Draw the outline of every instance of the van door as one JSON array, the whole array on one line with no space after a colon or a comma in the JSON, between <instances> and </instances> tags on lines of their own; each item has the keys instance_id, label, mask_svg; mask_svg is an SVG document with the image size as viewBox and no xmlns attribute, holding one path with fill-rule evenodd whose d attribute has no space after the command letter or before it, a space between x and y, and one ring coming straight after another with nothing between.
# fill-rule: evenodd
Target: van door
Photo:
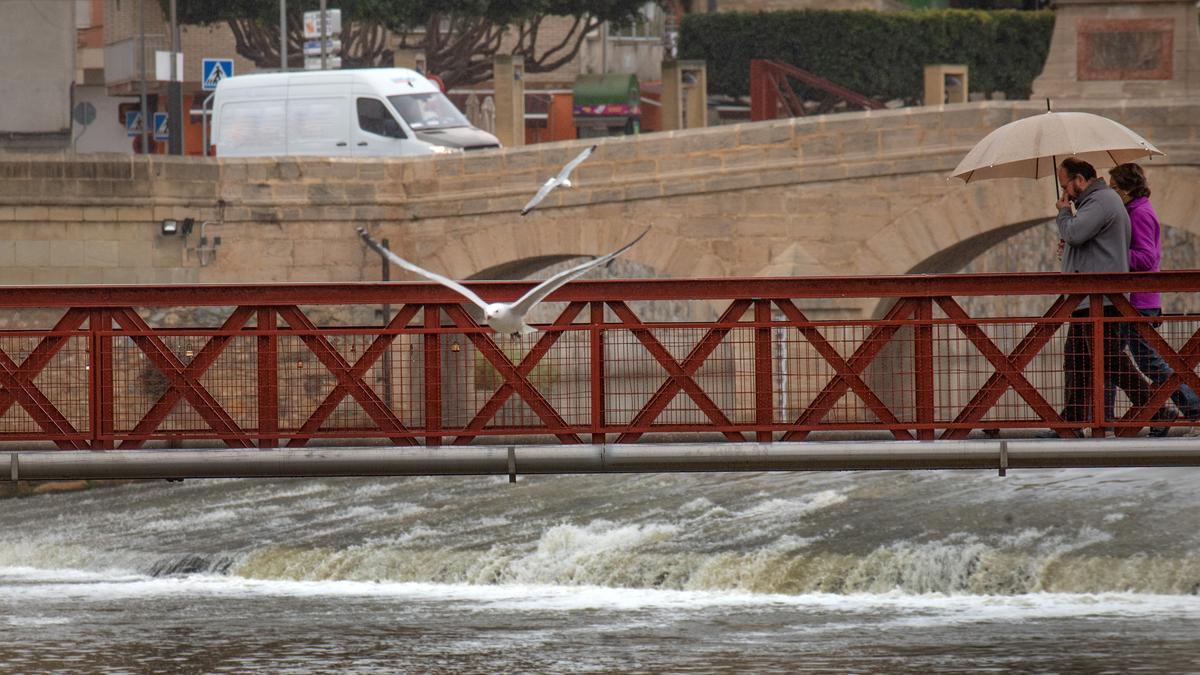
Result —
<instances>
[{"instance_id":1,"label":"van door","mask_svg":"<svg viewBox=\"0 0 1200 675\"><path fill-rule=\"evenodd\" d=\"M393 156L417 154L423 144L413 142L409 132L396 118L388 106L382 99L372 96L357 95L355 102L356 119L352 125L353 149L355 156Z\"/></svg>"},{"instance_id":2,"label":"van door","mask_svg":"<svg viewBox=\"0 0 1200 675\"><path fill-rule=\"evenodd\" d=\"M287 155L348 156L352 154L349 140L350 114L350 101L348 96L333 95L329 96L314 95L298 96L293 93L289 96L287 112Z\"/></svg>"}]
</instances>

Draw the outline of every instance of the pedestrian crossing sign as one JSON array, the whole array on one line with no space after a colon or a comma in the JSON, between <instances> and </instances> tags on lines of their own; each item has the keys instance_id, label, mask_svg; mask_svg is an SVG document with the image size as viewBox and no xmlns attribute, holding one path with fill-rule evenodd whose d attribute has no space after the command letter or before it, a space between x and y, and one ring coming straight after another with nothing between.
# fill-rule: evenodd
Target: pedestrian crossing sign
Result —
<instances>
[{"instance_id":1,"label":"pedestrian crossing sign","mask_svg":"<svg viewBox=\"0 0 1200 675\"><path fill-rule=\"evenodd\" d=\"M127 111L125 114L125 125L128 137L138 136L142 133L143 125L142 116L140 111Z\"/></svg>"},{"instance_id":2,"label":"pedestrian crossing sign","mask_svg":"<svg viewBox=\"0 0 1200 675\"><path fill-rule=\"evenodd\" d=\"M219 82L223 79L234 76L234 64L233 59L202 59L202 75L203 79L202 86L204 90L215 90Z\"/></svg>"},{"instance_id":3,"label":"pedestrian crossing sign","mask_svg":"<svg viewBox=\"0 0 1200 675\"><path fill-rule=\"evenodd\" d=\"M169 114L166 112L155 112L153 117L154 123L153 135L156 140L169 140L169 128L168 124Z\"/></svg>"}]
</instances>

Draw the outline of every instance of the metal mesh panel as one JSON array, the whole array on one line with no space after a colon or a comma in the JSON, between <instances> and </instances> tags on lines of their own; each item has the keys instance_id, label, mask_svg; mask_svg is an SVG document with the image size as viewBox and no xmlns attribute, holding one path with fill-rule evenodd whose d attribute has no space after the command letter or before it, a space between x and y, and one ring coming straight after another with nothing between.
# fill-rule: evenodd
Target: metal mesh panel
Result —
<instances>
[{"instance_id":1,"label":"metal mesh panel","mask_svg":"<svg viewBox=\"0 0 1200 675\"><path fill-rule=\"evenodd\" d=\"M88 341L86 336L53 336L37 333L0 335L4 377L0 394L0 435L14 435L24 438L44 434L58 437L89 432L89 374ZM50 359L40 366L31 362L41 349L48 352L52 347L57 347ZM9 386L10 381L24 386Z\"/></svg>"},{"instance_id":2,"label":"metal mesh panel","mask_svg":"<svg viewBox=\"0 0 1200 675\"><path fill-rule=\"evenodd\" d=\"M727 332L698 367L689 381L705 396L700 396L670 376L674 369L682 370L689 357L711 333L706 328L666 328L658 327L644 330L649 337L640 339L634 330L605 330L605 399L606 421L612 425L630 425L660 391L672 391L673 395L655 420L642 419L640 423L673 426L709 426L718 422L703 408L715 403L715 408L734 422L752 420L754 407L753 364L753 329L734 329ZM663 364L650 345L660 346L674 363Z\"/></svg>"},{"instance_id":3,"label":"metal mesh panel","mask_svg":"<svg viewBox=\"0 0 1200 675\"><path fill-rule=\"evenodd\" d=\"M257 352L254 337L215 338L209 335L182 335L168 334L151 337L112 336L108 348L112 363L113 407L112 427L115 434L140 436L153 430L154 436L215 435L220 431L213 428L215 418L225 418L234 428L246 431L257 428ZM200 373L191 365L205 348L215 349L217 340L225 343L213 362ZM176 359L165 359L149 340L158 340ZM163 421L142 432L134 432L140 425L151 424L155 418Z\"/></svg>"}]
</instances>

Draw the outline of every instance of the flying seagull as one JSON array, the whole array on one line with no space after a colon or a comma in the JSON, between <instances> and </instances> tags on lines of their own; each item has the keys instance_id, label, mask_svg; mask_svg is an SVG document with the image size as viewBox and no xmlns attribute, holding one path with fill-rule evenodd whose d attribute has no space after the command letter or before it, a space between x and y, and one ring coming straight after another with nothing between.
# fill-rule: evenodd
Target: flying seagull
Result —
<instances>
[{"instance_id":1,"label":"flying seagull","mask_svg":"<svg viewBox=\"0 0 1200 675\"><path fill-rule=\"evenodd\" d=\"M546 180L535 195L524 207L520 212L522 217L532 210L554 189L559 186L572 187L572 183L569 178L572 171L589 156L596 149L597 145L592 145L584 150L561 169L557 175Z\"/></svg>"},{"instance_id":2,"label":"flying seagull","mask_svg":"<svg viewBox=\"0 0 1200 675\"><path fill-rule=\"evenodd\" d=\"M525 324L525 319L534 306L558 288L596 267L606 264L637 243L649 232L649 228L628 244L614 251L558 273L531 289L514 303L487 303L475 293L458 282L415 265L384 248L370 237L364 228L358 227L357 231L367 246L400 267L443 285L460 294L483 310L486 324L493 328L497 333L512 336L533 333L538 330Z\"/></svg>"}]
</instances>

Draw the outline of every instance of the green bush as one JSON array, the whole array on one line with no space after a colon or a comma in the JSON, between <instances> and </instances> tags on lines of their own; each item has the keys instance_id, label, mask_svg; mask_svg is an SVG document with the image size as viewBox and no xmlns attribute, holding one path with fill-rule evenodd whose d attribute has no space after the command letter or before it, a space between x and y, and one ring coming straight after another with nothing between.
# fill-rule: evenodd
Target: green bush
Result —
<instances>
[{"instance_id":1,"label":"green bush","mask_svg":"<svg viewBox=\"0 0 1200 675\"><path fill-rule=\"evenodd\" d=\"M679 58L706 60L710 93L742 97L749 93L749 62L753 59L773 59L787 62L863 94L885 100L895 99L918 100L923 96L923 68L930 63L966 64L969 68L969 89L981 92L1003 91L1008 98L1025 99L1030 95L1033 80L1040 74L1047 54L1054 22L1053 12L950 10L923 10L893 13L866 11L801 10L776 12L689 14L681 24Z\"/></svg>"}]
</instances>

